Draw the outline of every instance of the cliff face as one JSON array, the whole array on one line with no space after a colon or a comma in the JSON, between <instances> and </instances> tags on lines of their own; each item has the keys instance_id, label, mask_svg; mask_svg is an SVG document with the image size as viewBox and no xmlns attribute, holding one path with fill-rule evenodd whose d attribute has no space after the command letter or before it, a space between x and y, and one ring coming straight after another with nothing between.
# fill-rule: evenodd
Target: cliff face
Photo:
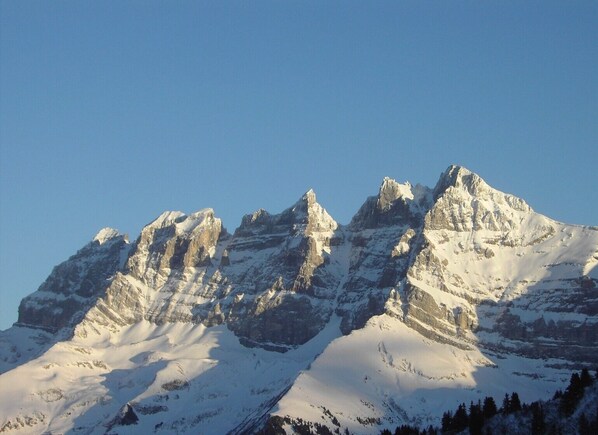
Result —
<instances>
[{"instance_id":1,"label":"cliff face","mask_svg":"<svg viewBox=\"0 0 598 435\"><path fill-rule=\"evenodd\" d=\"M37 291L23 299L19 307L19 315L17 324L42 328L54 332L67 327L74 327L99 298L103 296L106 288L116 272L121 269L129 251L129 246L126 236L121 235L113 229L105 228L98 233L94 239L66 261L55 267L50 275Z\"/></svg>"},{"instance_id":2,"label":"cliff face","mask_svg":"<svg viewBox=\"0 0 598 435\"><path fill-rule=\"evenodd\" d=\"M317 201L311 189L283 213L271 214L261 209L246 216L231 235L210 208L189 215L168 211L146 226L133 244L113 229L105 229L67 261L58 266L36 292L22 300L17 325L0 333L0 369L5 383L14 376L37 379L40 369L54 373L43 381L47 388L30 397L32 411L26 414L6 402L6 426L50 430L66 430L74 424L70 402L81 406L81 428L109 424L124 409L129 409L157 430L194 432L201 423L217 432L255 431L269 414L319 421L334 418L355 433L371 433L373 423L393 427L399 422L435 422L435 409L455 408L440 395L424 392L458 388L465 401L477 399L466 391L498 391L514 378L539 397L558 382L558 367L598 363L598 228L562 224L534 212L523 200L495 190L466 168L451 166L442 174L434 189L384 178L377 195L367 199L347 226L339 225ZM55 379L84 379L88 369L99 386L89 394L66 380L57 387ZM176 411L166 401L184 399L198 404L198 409ZM64 402L64 420L56 419L56 404ZM349 419L342 407L350 407L360 419ZM247 401L231 403L227 397L247 397ZM183 411L199 413L190 421ZM539 378L543 379L540 388L531 384Z\"/></svg>"},{"instance_id":3,"label":"cliff face","mask_svg":"<svg viewBox=\"0 0 598 435\"><path fill-rule=\"evenodd\" d=\"M598 246L598 229L561 224L536 213L522 200L492 189L478 176L462 168L451 167L441 178L435 190L435 201L425 218L422 233L422 244L408 272L401 295L405 303L402 309L404 321L425 335L457 338L465 345L473 344L495 349L511 350L534 357L564 357L578 361L594 361L598 328L595 284Z\"/></svg>"},{"instance_id":4,"label":"cliff face","mask_svg":"<svg viewBox=\"0 0 598 435\"><path fill-rule=\"evenodd\" d=\"M100 326L113 329L145 320L158 324L173 322L201 323L208 326L224 323L247 345L284 351L309 341L337 314L344 334L361 327L373 316L387 312L427 337L460 346L481 345L500 348L502 338L516 344L517 351L532 355L545 354L595 362L594 347L598 333L596 276L598 231L594 228L560 224L536 213L521 199L492 189L477 175L461 167L450 166L433 189L399 183L385 177L377 196L368 198L347 227L338 225L318 202L311 189L296 204L274 216L262 209L244 217L238 229L231 236L210 208L187 216L180 212L166 212L144 228L132 246L114 230L103 229L96 239L54 270L39 290L22 301L18 323L54 330L78 325L76 333L84 335Z\"/></svg>"}]
</instances>

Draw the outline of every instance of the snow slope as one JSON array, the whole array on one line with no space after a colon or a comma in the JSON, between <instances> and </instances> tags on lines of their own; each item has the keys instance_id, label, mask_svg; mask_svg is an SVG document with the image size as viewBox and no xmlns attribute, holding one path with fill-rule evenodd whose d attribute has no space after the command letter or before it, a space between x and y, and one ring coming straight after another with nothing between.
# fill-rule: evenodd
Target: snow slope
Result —
<instances>
[{"instance_id":1,"label":"snow slope","mask_svg":"<svg viewBox=\"0 0 598 435\"><path fill-rule=\"evenodd\" d=\"M156 430L165 433L197 433L208 427L207 433L223 433L234 431L252 416L261 417L292 384L298 375L331 340L339 335L338 322L324 329L319 335L299 349L282 354L259 349L246 349L225 326L207 327L188 323L172 323L159 326L145 321L109 333L57 343L41 357L0 376L2 391L0 431L27 433L104 433L125 404L131 404L140 420L138 425L118 427L117 433L148 433Z\"/></svg>"},{"instance_id":2,"label":"snow slope","mask_svg":"<svg viewBox=\"0 0 598 435\"><path fill-rule=\"evenodd\" d=\"M167 211L145 227L132 245L115 230L102 229L93 241L55 269L40 289L22 301L18 324L0 334L0 432L13 433L254 433L273 415L315 422L355 433L373 433L405 423L421 425L438 424L441 413L459 403L518 391L525 402L543 398L565 385L572 370L598 363L598 228L567 225L535 213L523 200L496 190L465 168L450 166L433 189L384 179L377 195L368 198L347 227L337 224L309 191L290 207L277 215L261 210L245 216L234 234L228 234L211 208L190 214Z\"/></svg>"},{"instance_id":3,"label":"snow slope","mask_svg":"<svg viewBox=\"0 0 598 435\"><path fill-rule=\"evenodd\" d=\"M550 396L570 378L570 370L561 367L564 361L533 359L483 352L479 349L463 350L427 339L394 317L382 315L371 319L364 328L334 340L311 365L310 369L301 373L290 390L274 409L273 414L323 423L332 428L338 425L342 432L346 427L354 434L378 433L384 428L394 429L397 425L410 424L425 428L430 424L438 425L444 411L454 408L456 403L467 403L492 395L498 403L505 394L518 390L525 401Z\"/></svg>"}]
</instances>

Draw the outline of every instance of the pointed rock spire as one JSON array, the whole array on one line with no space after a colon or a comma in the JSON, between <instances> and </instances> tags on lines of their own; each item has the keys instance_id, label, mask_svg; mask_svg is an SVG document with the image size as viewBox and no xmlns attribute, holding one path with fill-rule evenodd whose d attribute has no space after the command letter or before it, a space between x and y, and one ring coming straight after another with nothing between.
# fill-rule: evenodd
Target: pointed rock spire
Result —
<instances>
[{"instance_id":1,"label":"pointed rock spire","mask_svg":"<svg viewBox=\"0 0 598 435\"><path fill-rule=\"evenodd\" d=\"M290 210L293 213L295 222L302 222L308 224L307 232L320 231L333 230L337 228L338 224L317 201L316 195L313 189L309 189Z\"/></svg>"},{"instance_id":2,"label":"pointed rock spire","mask_svg":"<svg viewBox=\"0 0 598 435\"><path fill-rule=\"evenodd\" d=\"M402 184L388 177L385 177L380 187L377 204L380 210L389 210L393 202L400 198L412 200L414 196L409 182Z\"/></svg>"},{"instance_id":3,"label":"pointed rock spire","mask_svg":"<svg viewBox=\"0 0 598 435\"><path fill-rule=\"evenodd\" d=\"M106 227L98 232L92 240L94 242L98 242L101 246L108 241L112 240L118 237L124 237L118 230L112 228ZM125 237L126 240L126 236Z\"/></svg>"},{"instance_id":4,"label":"pointed rock spire","mask_svg":"<svg viewBox=\"0 0 598 435\"><path fill-rule=\"evenodd\" d=\"M451 165L441 175L434 189L434 198L437 198L445 192L450 187L460 188L472 195L479 195L489 191L489 190L493 190L480 176L464 167L457 165Z\"/></svg>"},{"instance_id":5,"label":"pointed rock spire","mask_svg":"<svg viewBox=\"0 0 598 435\"><path fill-rule=\"evenodd\" d=\"M309 203L307 204L312 204L317 202L316 195L313 189L311 188L303 195L302 200L303 200Z\"/></svg>"}]
</instances>

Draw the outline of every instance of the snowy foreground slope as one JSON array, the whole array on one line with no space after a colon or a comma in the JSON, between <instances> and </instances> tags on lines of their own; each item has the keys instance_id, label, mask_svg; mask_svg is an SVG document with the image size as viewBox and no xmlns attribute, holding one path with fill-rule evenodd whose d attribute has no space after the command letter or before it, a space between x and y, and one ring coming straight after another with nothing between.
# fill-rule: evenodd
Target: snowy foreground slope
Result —
<instances>
[{"instance_id":1,"label":"snowy foreground slope","mask_svg":"<svg viewBox=\"0 0 598 435\"><path fill-rule=\"evenodd\" d=\"M292 206L276 216L261 209L245 217L236 232L229 234L210 208L191 214L166 212L144 228L135 243L111 229L103 229L93 241L55 269L39 290L21 301L18 323L0 335L0 433L253 433L259 431L271 415L298 418L357 433L373 433L402 424L438 424L443 412L459 403L517 391L525 402L547 397L567 383L572 370L598 363L598 228L562 224L534 212L523 200L490 188L480 177L461 167L450 166L433 189L384 179L377 196L369 197L347 226L337 224L309 191Z\"/></svg>"}]
</instances>

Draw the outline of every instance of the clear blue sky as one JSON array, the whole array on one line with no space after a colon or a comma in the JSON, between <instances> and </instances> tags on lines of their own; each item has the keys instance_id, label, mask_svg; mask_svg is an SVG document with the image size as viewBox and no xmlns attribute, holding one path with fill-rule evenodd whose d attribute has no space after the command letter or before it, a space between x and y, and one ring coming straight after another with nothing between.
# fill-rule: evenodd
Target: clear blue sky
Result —
<instances>
[{"instance_id":1,"label":"clear blue sky","mask_svg":"<svg viewBox=\"0 0 598 435\"><path fill-rule=\"evenodd\" d=\"M188 212L211 206L232 232L243 215L261 207L276 213L295 202L308 188L315 188L320 203L341 223L347 223L367 196L375 194L384 176L433 186L441 172L453 162L470 168L495 187L526 199L535 210L561 221L598 226L598 3L594 1L455 1L449 2L313 1L174 1L32 1L0 0L0 330L16 320L19 299L36 289L55 265L69 257L103 227L112 226L136 238L142 226L167 209Z\"/></svg>"}]
</instances>

